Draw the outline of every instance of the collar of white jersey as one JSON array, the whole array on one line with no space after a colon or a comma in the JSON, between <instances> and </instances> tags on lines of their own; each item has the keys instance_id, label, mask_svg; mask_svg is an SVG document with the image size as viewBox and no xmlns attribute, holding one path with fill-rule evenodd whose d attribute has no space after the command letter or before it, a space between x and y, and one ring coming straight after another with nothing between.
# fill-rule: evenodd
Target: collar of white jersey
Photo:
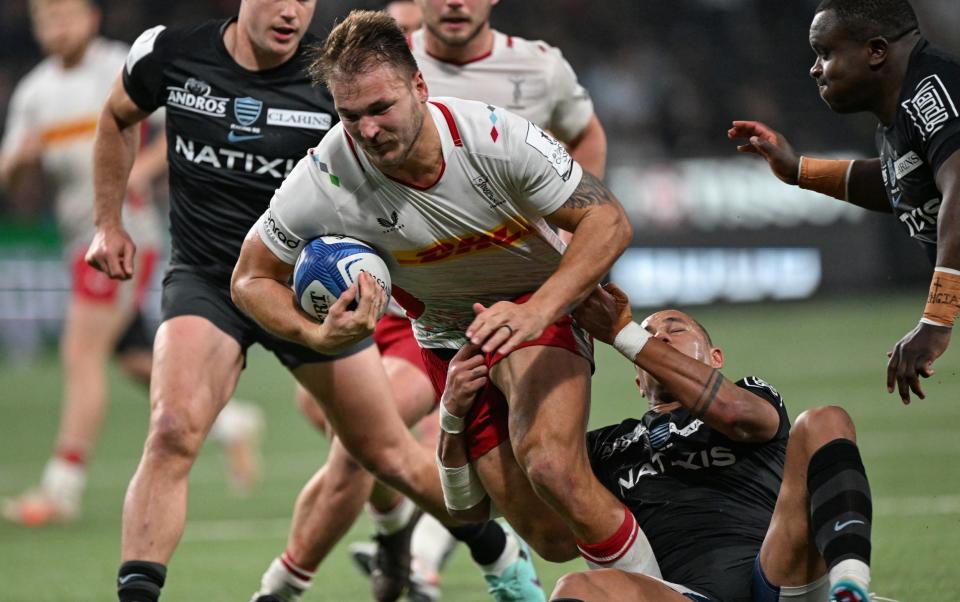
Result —
<instances>
[{"instance_id":1,"label":"collar of white jersey","mask_svg":"<svg viewBox=\"0 0 960 602\"><path fill-rule=\"evenodd\" d=\"M425 36L425 28L422 27L407 36L408 45L413 52L421 52L425 55L438 62L454 66L461 67L482 61L500 52L505 48L513 48L514 44L514 37L503 33L491 28L493 36L493 41L490 51L463 61L455 61L442 58L429 52L426 47Z\"/></svg>"},{"instance_id":2,"label":"collar of white jersey","mask_svg":"<svg viewBox=\"0 0 960 602\"><path fill-rule=\"evenodd\" d=\"M344 128L343 134L352 153L365 176L379 185L391 182L419 190L428 190L440 183L446 170L448 159L457 147L462 147L463 143L459 128L454 118L450 105L445 97L437 97L428 99L428 109L440 137L442 154L440 171L435 181L428 186L419 186L394 178L383 173L369 161L368 156L359 148Z\"/></svg>"}]
</instances>

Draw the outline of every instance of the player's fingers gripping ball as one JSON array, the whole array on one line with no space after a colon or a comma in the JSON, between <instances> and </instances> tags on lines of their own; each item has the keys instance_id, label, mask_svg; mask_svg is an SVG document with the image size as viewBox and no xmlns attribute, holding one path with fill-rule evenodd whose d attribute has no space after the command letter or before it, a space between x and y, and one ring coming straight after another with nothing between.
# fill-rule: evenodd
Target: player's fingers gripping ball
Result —
<instances>
[{"instance_id":1,"label":"player's fingers gripping ball","mask_svg":"<svg viewBox=\"0 0 960 602\"><path fill-rule=\"evenodd\" d=\"M327 317L334 302L352 285L358 282L360 273L366 272L389 299L391 288L391 278L386 264L372 247L361 241L345 236L320 236L306 244L295 265L294 272L294 289L301 308L310 316L322 323ZM378 304L377 318L381 317L387 303ZM357 299L349 305L348 309L357 310ZM362 290L358 290L358 298L362 301Z\"/></svg>"}]
</instances>

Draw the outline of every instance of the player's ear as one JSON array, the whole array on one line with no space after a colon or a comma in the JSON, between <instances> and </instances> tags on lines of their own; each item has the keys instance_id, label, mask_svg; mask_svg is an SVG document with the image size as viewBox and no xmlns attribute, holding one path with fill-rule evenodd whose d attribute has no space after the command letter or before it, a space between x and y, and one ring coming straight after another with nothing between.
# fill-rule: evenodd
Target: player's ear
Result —
<instances>
[{"instance_id":1,"label":"player's ear","mask_svg":"<svg viewBox=\"0 0 960 602\"><path fill-rule=\"evenodd\" d=\"M718 369L722 369L724 365L724 355L722 350L718 347L711 347L709 352L710 358L710 363L712 367Z\"/></svg>"},{"instance_id":2,"label":"player's ear","mask_svg":"<svg viewBox=\"0 0 960 602\"><path fill-rule=\"evenodd\" d=\"M867 59L869 67L874 70L878 69L884 65L889 55L889 42L884 36L878 36L867 41L867 50L868 54Z\"/></svg>"},{"instance_id":3,"label":"player's ear","mask_svg":"<svg viewBox=\"0 0 960 602\"><path fill-rule=\"evenodd\" d=\"M413 88L417 97L420 102L426 102L429 97L429 90L426 82L421 72L417 70L413 77Z\"/></svg>"}]
</instances>

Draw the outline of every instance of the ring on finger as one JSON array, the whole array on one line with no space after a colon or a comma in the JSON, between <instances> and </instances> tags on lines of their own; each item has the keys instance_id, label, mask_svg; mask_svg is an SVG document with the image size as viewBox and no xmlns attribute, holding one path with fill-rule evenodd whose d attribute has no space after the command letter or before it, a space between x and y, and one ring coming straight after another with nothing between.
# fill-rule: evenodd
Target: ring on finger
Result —
<instances>
[{"instance_id":1,"label":"ring on finger","mask_svg":"<svg viewBox=\"0 0 960 602\"><path fill-rule=\"evenodd\" d=\"M497 328L506 328L510 332L510 336L513 336L514 332L514 329L508 324L503 324Z\"/></svg>"}]
</instances>

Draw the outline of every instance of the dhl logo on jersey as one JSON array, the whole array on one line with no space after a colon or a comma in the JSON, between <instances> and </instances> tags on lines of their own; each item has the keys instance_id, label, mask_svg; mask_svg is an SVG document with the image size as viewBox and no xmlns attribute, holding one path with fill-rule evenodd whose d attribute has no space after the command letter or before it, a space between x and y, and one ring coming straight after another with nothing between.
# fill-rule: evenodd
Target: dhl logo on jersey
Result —
<instances>
[{"instance_id":1,"label":"dhl logo on jersey","mask_svg":"<svg viewBox=\"0 0 960 602\"><path fill-rule=\"evenodd\" d=\"M512 247L535 232L528 222L519 218L505 223L489 231L465 237L456 236L435 242L428 246L420 249L393 252L394 257L400 265L422 265L452 259L498 247Z\"/></svg>"}]
</instances>

